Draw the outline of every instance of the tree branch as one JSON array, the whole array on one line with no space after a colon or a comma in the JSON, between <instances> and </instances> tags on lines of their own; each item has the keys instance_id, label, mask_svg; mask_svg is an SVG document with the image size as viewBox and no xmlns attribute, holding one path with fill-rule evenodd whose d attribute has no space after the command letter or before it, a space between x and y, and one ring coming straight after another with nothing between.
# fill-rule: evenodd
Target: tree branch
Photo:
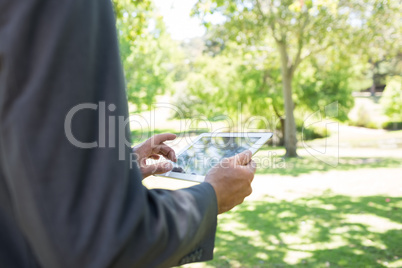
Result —
<instances>
[{"instance_id":1,"label":"tree branch","mask_svg":"<svg viewBox=\"0 0 402 268\"><path fill-rule=\"evenodd\" d=\"M264 20L266 18L264 12L262 11L261 4L259 0L256 0L256 5L258 10L260 14L263 18Z\"/></svg>"},{"instance_id":2,"label":"tree branch","mask_svg":"<svg viewBox=\"0 0 402 268\"><path fill-rule=\"evenodd\" d=\"M272 101L272 106L277 117L280 119L282 118L282 114L281 116L280 113L279 113L277 108Z\"/></svg>"},{"instance_id":3,"label":"tree branch","mask_svg":"<svg viewBox=\"0 0 402 268\"><path fill-rule=\"evenodd\" d=\"M274 21L269 18L267 18L267 15L263 12L260 0L256 0L256 3L257 9L261 16L262 16L264 20L268 20L268 23L272 31L272 35L275 40L275 41L279 42L281 40L276 36L276 32L275 21ZM269 8L269 12L272 17L273 12L271 4L271 2L268 4Z\"/></svg>"},{"instance_id":4,"label":"tree branch","mask_svg":"<svg viewBox=\"0 0 402 268\"><path fill-rule=\"evenodd\" d=\"M329 43L325 46L315 50L311 51L306 55L300 59L300 63L301 62L310 56L314 54L318 53L327 49L334 44L331 42Z\"/></svg>"},{"instance_id":5,"label":"tree branch","mask_svg":"<svg viewBox=\"0 0 402 268\"><path fill-rule=\"evenodd\" d=\"M301 26L299 31L298 40L298 47L296 55L290 71L293 73L301 62L302 61L301 54L304 44L304 38L305 30L309 20L309 15L310 14L306 13L304 21ZM299 15L302 16L302 15L303 14Z\"/></svg>"}]
</instances>

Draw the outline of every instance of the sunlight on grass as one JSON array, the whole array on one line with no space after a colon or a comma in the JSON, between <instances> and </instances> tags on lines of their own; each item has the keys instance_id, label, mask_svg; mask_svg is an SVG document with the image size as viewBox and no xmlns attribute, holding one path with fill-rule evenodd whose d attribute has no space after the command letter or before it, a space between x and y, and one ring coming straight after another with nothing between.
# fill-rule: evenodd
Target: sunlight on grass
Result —
<instances>
[{"instance_id":1,"label":"sunlight on grass","mask_svg":"<svg viewBox=\"0 0 402 268\"><path fill-rule=\"evenodd\" d=\"M313 256L314 255L310 252L300 251L288 250L285 257L284 256L284 261L288 264L294 265L301 262L305 259L307 259Z\"/></svg>"},{"instance_id":2,"label":"sunlight on grass","mask_svg":"<svg viewBox=\"0 0 402 268\"><path fill-rule=\"evenodd\" d=\"M402 198L397 190L400 184L395 182L399 177L399 172L402 167L402 158L396 153L388 156L388 151L382 152L382 158L376 153L368 155L361 151L346 157L341 157L336 166L329 165L299 149L300 158L283 159L284 149L280 147L272 148L268 146L258 152L254 158L257 163L261 159L265 160L265 166L259 166L255 181L262 190L250 200L246 199L245 203L229 212L219 216L214 260L206 263L184 265L189 268L204 267L368 267L402 267ZM160 187L168 189L174 189L191 186L191 183L158 178L145 180L144 184L151 188ZM394 178L390 181L379 177L389 168L386 178ZM390 182L397 187L395 191L389 187L382 187ZM339 184L345 184L343 187L354 191L339 191ZM372 185L362 180L369 176ZM306 182L311 187L302 187ZM334 192L324 190L330 187ZM157 133L174 131L163 130ZM133 131L133 137L139 134Z\"/></svg>"},{"instance_id":3,"label":"sunlight on grass","mask_svg":"<svg viewBox=\"0 0 402 268\"><path fill-rule=\"evenodd\" d=\"M336 195L327 193L322 196L303 197L290 202L269 197L259 201L249 201L229 213L220 216L216 242L215 258L201 267L289 267L293 265L307 267L396 267L402 257L402 249L401 245L402 237L402 198L394 198L389 202L389 198L382 196L352 197Z\"/></svg>"},{"instance_id":4,"label":"sunlight on grass","mask_svg":"<svg viewBox=\"0 0 402 268\"><path fill-rule=\"evenodd\" d=\"M402 229L402 224L393 222L386 218L381 217L374 215L349 214L345 215L344 214L345 220L345 222L356 224L358 223L367 225L370 232L384 232L393 229Z\"/></svg>"},{"instance_id":5,"label":"sunlight on grass","mask_svg":"<svg viewBox=\"0 0 402 268\"><path fill-rule=\"evenodd\" d=\"M271 151L262 151L254 156L254 160L257 164L257 174L272 174L297 176L314 172L327 172L333 170L351 170L367 168L395 168L402 167L402 158L368 157L345 157L339 158L336 165L329 165L322 160L311 156L304 156L297 158L282 158L279 154L275 154L273 158Z\"/></svg>"}]
</instances>

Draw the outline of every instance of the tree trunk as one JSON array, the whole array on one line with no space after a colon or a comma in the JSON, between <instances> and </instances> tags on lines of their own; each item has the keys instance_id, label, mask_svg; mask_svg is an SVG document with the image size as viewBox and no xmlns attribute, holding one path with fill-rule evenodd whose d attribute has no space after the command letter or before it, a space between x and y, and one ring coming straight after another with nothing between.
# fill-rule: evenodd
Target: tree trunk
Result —
<instances>
[{"instance_id":1,"label":"tree trunk","mask_svg":"<svg viewBox=\"0 0 402 268\"><path fill-rule=\"evenodd\" d=\"M278 47L280 52L281 60L281 68L283 89L283 93L285 109L285 137L284 137L286 152L286 157L297 157L297 151L296 153L297 146L296 127L294 115L294 104L292 96L292 85L293 73L292 69L289 65L289 60L287 52L285 43L278 43Z\"/></svg>"},{"instance_id":2,"label":"tree trunk","mask_svg":"<svg viewBox=\"0 0 402 268\"><path fill-rule=\"evenodd\" d=\"M285 128L285 120L283 116L281 115L280 114L274 103L273 102L272 106L276 115L280 121L280 130L281 136L277 143L274 145L283 146L284 146ZM276 125L274 131L278 130L277 129Z\"/></svg>"},{"instance_id":3,"label":"tree trunk","mask_svg":"<svg viewBox=\"0 0 402 268\"><path fill-rule=\"evenodd\" d=\"M376 82L375 84L376 80L376 71L377 63L375 62L373 62L372 71L372 85L370 89L371 96L375 96L376 88Z\"/></svg>"},{"instance_id":4,"label":"tree trunk","mask_svg":"<svg viewBox=\"0 0 402 268\"><path fill-rule=\"evenodd\" d=\"M283 146L285 143L284 144L285 132L285 119L281 117L280 120L281 127L282 141L280 141L279 146Z\"/></svg>"},{"instance_id":5,"label":"tree trunk","mask_svg":"<svg viewBox=\"0 0 402 268\"><path fill-rule=\"evenodd\" d=\"M370 89L370 92L371 96L375 96L376 89L375 80L373 76L373 78L372 85Z\"/></svg>"}]
</instances>

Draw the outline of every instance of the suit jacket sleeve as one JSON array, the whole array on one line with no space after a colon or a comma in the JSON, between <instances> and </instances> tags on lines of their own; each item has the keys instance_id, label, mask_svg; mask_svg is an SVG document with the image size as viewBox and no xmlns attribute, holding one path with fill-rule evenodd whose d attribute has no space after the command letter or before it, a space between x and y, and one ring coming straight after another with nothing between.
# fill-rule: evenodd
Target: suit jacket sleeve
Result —
<instances>
[{"instance_id":1,"label":"suit jacket sleeve","mask_svg":"<svg viewBox=\"0 0 402 268\"><path fill-rule=\"evenodd\" d=\"M39 264L44 267L162 267L211 259L216 228L217 208L215 192L210 184L204 183L187 189L175 191L159 190L148 190L142 185L140 172L132 160L129 137L127 102L123 74L120 61L112 5L109 0L62 0L0 1L0 138L1 168L9 190L18 227L32 249Z\"/></svg>"}]
</instances>

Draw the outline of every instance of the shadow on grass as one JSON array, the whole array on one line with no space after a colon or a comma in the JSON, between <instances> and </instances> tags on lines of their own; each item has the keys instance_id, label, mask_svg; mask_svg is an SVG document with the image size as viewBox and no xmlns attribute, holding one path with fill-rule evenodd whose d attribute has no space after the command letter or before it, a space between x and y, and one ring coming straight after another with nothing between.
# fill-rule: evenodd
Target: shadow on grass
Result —
<instances>
[{"instance_id":1,"label":"shadow on grass","mask_svg":"<svg viewBox=\"0 0 402 268\"><path fill-rule=\"evenodd\" d=\"M273 158L269 158L265 161L258 159L259 163L257 171L257 174L272 174L298 176L316 171L325 172L333 170L352 170L366 168L395 168L402 167L402 159L394 158L379 158L357 157L348 157L340 158L338 163L335 167L315 158L305 156L307 157L289 158L284 159L280 157ZM266 156L261 155L256 156L261 158Z\"/></svg>"},{"instance_id":2,"label":"shadow on grass","mask_svg":"<svg viewBox=\"0 0 402 268\"><path fill-rule=\"evenodd\" d=\"M321 197L301 198L290 202L267 197L262 201L255 201L247 202L230 212L220 216L217 234L215 256L208 264L217 267L287 267L291 266L296 267L386 267L393 264L400 267L402 263L402 198L390 198L383 196L372 196L356 198L340 195L332 195L328 192Z\"/></svg>"}]
</instances>

